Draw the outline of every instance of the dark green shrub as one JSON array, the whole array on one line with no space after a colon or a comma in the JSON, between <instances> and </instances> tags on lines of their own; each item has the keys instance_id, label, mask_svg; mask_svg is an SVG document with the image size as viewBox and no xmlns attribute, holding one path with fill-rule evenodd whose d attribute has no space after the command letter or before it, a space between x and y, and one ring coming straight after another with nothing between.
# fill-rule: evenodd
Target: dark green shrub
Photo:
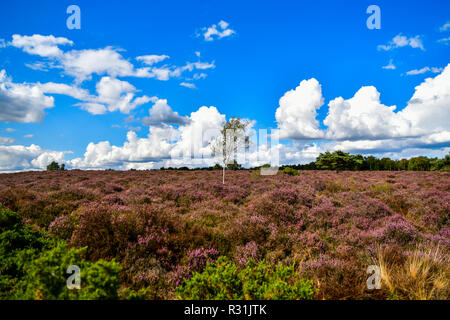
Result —
<instances>
[{"instance_id":1,"label":"dark green shrub","mask_svg":"<svg viewBox=\"0 0 450 320\"><path fill-rule=\"evenodd\" d=\"M100 260L96 262L89 262L83 259L85 248L80 249L68 248L63 242L58 242L54 248L42 252L36 257L30 261L26 261L24 265L24 276L20 280L20 284L15 287L13 299L117 299L117 291L120 284L118 276L120 271L120 265L113 261L108 261ZM69 265L75 265L79 267L81 272L81 289L76 289L68 290L66 282L69 276L66 272Z\"/></svg>"},{"instance_id":2,"label":"dark green shrub","mask_svg":"<svg viewBox=\"0 0 450 320\"><path fill-rule=\"evenodd\" d=\"M282 170L283 175L284 174L287 174L293 176L297 176L299 175L299 171L295 169L290 167L287 167Z\"/></svg>"},{"instance_id":3,"label":"dark green shrub","mask_svg":"<svg viewBox=\"0 0 450 320\"><path fill-rule=\"evenodd\" d=\"M293 266L287 266L279 265L277 268L267 264L263 261L258 263L250 259L242 270L238 270L237 266L226 258L222 256L214 263L208 263L207 267L200 273L196 273L182 285L177 288L176 292L179 297L183 299L202 299L207 300L224 299L267 300L271 299L278 300L287 300L312 299L314 294L314 289L311 281L303 280L299 280Z\"/></svg>"},{"instance_id":4,"label":"dark green shrub","mask_svg":"<svg viewBox=\"0 0 450 320\"><path fill-rule=\"evenodd\" d=\"M29 226L25 226L17 213L4 209L0 209L0 299L116 299L119 286L119 276L120 268L119 264L113 261L104 261L90 262L85 260L86 248L77 249L68 247L64 242L52 239L37 231L32 230ZM69 265L75 265L79 267L81 272L81 289L68 290L67 285L67 278L71 275L66 273Z\"/></svg>"},{"instance_id":5,"label":"dark green shrub","mask_svg":"<svg viewBox=\"0 0 450 320\"><path fill-rule=\"evenodd\" d=\"M147 300L154 299L155 297L155 293L152 287L145 287L138 290L134 290L128 287L124 287L121 291L120 289L119 298L122 300Z\"/></svg>"},{"instance_id":6,"label":"dark green shrub","mask_svg":"<svg viewBox=\"0 0 450 320\"><path fill-rule=\"evenodd\" d=\"M47 166L47 171L66 170L65 169L65 164L61 164L61 167L57 162L53 161L48 165Z\"/></svg>"}]
</instances>

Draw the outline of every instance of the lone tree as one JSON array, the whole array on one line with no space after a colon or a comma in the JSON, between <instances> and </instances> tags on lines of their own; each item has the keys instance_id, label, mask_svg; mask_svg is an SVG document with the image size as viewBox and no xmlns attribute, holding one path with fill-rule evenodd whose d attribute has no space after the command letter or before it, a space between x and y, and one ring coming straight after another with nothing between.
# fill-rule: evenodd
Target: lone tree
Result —
<instances>
[{"instance_id":1,"label":"lone tree","mask_svg":"<svg viewBox=\"0 0 450 320\"><path fill-rule=\"evenodd\" d=\"M61 170L65 170L65 164L61 164L61 167L57 162L53 161L48 165L47 166L47 171L54 171Z\"/></svg>"},{"instance_id":2,"label":"lone tree","mask_svg":"<svg viewBox=\"0 0 450 320\"><path fill-rule=\"evenodd\" d=\"M236 158L238 151L242 148L248 149L249 145L249 136L247 136L245 130L248 126L250 122L242 120L239 118L230 118L224 125L218 138L211 143L211 149L214 155L215 156L219 157L223 173L222 182L225 183L225 170L230 164L233 168L237 166Z\"/></svg>"}]
</instances>

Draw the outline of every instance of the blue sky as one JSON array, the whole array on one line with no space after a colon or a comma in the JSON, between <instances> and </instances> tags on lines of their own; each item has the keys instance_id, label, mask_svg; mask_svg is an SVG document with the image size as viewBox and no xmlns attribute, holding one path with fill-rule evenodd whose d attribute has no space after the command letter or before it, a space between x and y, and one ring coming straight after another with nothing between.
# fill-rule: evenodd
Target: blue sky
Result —
<instances>
[{"instance_id":1,"label":"blue sky","mask_svg":"<svg viewBox=\"0 0 450 320\"><path fill-rule=\"evenodd\" d=\"M149 168L163 165L177 142L165 148L158 145L170 129L182 134L193 121L191 114L203 106L216 108L218 113L204 114L202 120L212 125L220 123L222 115L228 118L237 116L255 121L254 129L279 128L282 132L282 158L287 162L306 162L312 160L317 152L338 148L370 154L404 157L421 154L442 156L448 152L450 144L448 140L449 92L446 69L449 59L450 15L450 3L445 1L153 1L18 1L2 2L0 15L0 70L5 70L6 87L0 95L0 167L1 171L42 169L46 162L56 159L81 168L128 167ZM14 88L21 84L30 88L46 83L61 84L84 90L91 97L78 99L68 94L55 94L53 89L39 87L41 98L53 97L52 107L42 108L42 101L36 101L40 116L27 118L33 107L26 106L22 113L11 118L11 104L20 103L29 98L15 93ZM70 51L105 50L119 54L119 60L128 62L134 71L118 73L114 69L114 61L98 72L70 68L69 64L77 62L66 57ZM349 100L364 86L372 86L380 95L380 104L369 108L369 113L381 111L372 121L384 123L378 126L370 124L358 110L357 100L350 110L355 115L343 117L345 102L335 104L334 116L330 116L329 103L339 97ZM436 90L439 102L423 102L420 108L436 112L437 122L421 118L419 109L405 112L401 119L396 114L406 107L420 85L427 79L440 77L432 83L433 89L423 88L417 95L432 95L426 90ZM149 101L118 110L118 104L109 98L99 98L95 88L105 77L105 90L113 90L113 80L121 80L121 85L135 88L122 90L118 95L132 94L134 99L145 96ZM62 51L59 56L33 51L43 38L26 38L34 35L66 39L50 47ZM369 30L366 25L368 5L377 4L381 11L381 30ZM73 3L81 9L81 30L68 30L66 8ZM157 79L156 75L136 76L133 72L144 68L166 69L174 73L166 79ZM306 82L285 105L281 106L280 99L289 91L300 87L301 80L317 79L318 85ZM159 113L155 109L151 126L142 122L158 99L167 100ZM123 146L131 130L141 140L133 149ZM149 55L170 56L157 63L150 64L135 58ZM313 119L302 114L315 113L314 135L303 130ZM100 103L109 111L93 111L85 103ZM320 87L323 102L307 103ZM166 151L153 153L140 150L139 144ZM208 40L205 35L209 26L218 31ZM396 105L395 114L387 114L383 108ZM162 116L170 116L170 112L178 114L171 122ZM97 144L103 141L109 141L106 149ZM90 142L92 155L84 155ZM153 125L155 132L152 140L148 135ZM120 156L115 155L112 146L117 146ZM381 136L380 131L388 132L393 125L396 129ZM139 157L135 158L128 153L135 153L138 148ZM191 69L176 72L190 64ZM369 89L363 97L374 95ZM164 128L164 133L156 133L157 128ZM274 115L280 107L280 118ZM32 144L40 150L29 150Z\"/></svg>"}]
</instances>

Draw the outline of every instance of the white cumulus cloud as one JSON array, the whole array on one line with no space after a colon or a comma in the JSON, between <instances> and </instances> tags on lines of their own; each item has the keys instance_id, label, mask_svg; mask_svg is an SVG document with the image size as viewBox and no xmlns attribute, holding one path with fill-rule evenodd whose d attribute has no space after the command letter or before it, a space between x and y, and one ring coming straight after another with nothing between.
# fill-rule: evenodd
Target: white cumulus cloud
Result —
<instances>
[{"instance_id":1,"label":"white cumulus cloud","mask_svg":"<svg viewBox=\"0 0 450 320\"><path fill-rule=\"evenodd\" d=\"M0 121L9 122L27 123L34 122L40 122L44 116L44 110L54 106L54 98L50 96L46 96L43 91L38 85L23 83L14 83L6 74L6 70L0 70Z\"/></svg>"},{"instance_id":2,"label":"white cumulus cloud","mask_svg":"<svg viewBox=\"0 0 450 320\"><path fill-rule=\"evenodd\" d=\"M301 85L294 90L288 91L280 100L280 105L275 114L282 138L289 138L295 141L306 139L324 139L321 143L321 147L326 150L335 150L340 149L355 152L368 153L372 151L381 152L392 150L399 152L404 149L413 148L441 148L450 142L450 77L450 63L438 74L433 78L429 78L416 87L413 95L405 107L399 111L396 106L388 106L381 103L380 94L376 88L372 86L361 87L350 99L339 97L331 100L328 104L328 113L323 122L326 129L320 130L320 125L316 118L318 109L323 103L323 98L320 91L320 84L314 79L302 81ZM431 68L431 72L440 72Z\"/></svg>"},{"instance_id":3,"label":"white cumulus cloud","mask_svg":"<svg viewBox=\"0 0 450 320\"><path fill-rule=\"evenodd\" d=\"M280 139L288 138L301 139L322 138L324 134L319 128L319 123L316 118L318 109L324 104L324 99L322 95L321 86L317 80L313 78L308 80L303 80L298 87L285 93L279 101L279 106L276 111L275 116L280 132Z\"/></svg>"},{"instance_id":4,"label":"white cumulus cloud","mask_svg":"<svg viewBox=\"0 0 450 320\"><path fill-rule=\"evenodd\" d=\"M55 83L51 82L37 85L44 92L50 94L60 94L70 96L82 102L76 104L76 105L93 114L102 114L109 112L119 111L126 114L135 108L150 101L155 101L156 97L149 97L145 95L144 96L136 97L137 89L128 82L109 77L102 77L96 85L97 96L90 94L88 90L80 88L76 86L59 83Z\"/></svg>"},{"instance_id":5,"label":"white cumulus cloud","mask_svg":"<svg viewBox=\"0 0 450 320\"><path fill-rule=\"evenodd\" d=\"M178 112L173 111L171 107L168 104L166 99L157 99L149 112L150 116L142 118L142 123L145 125L159 125L164 123L167 124L186 124L190 121L187 117L183 117L178 114Z\"/></svg>"},{"instance_id":6,"label":"white cumulus cloud","mask_svg":"<svg viewBox=\"0 0 450 320\"><path fill-rule=\"evenodd\" d=\"M225 120L225 116L220 114L215 107L201 107L196 111L191 113L189 120L186 124L181 125L177 128L166 124L154 126L150 126L148 136L144 138L139 138L134 131L127 132L127 141L121 146L117 146L111 145L109 141L104 141L97 143L90 143L87 147L83 157L73 159L68 162L72 167L87 169L112 167L125 169L128 168L152 168L156 166L161 166L172 161L174 163L192 164L196 161L204 164L207 159L202 159L200 155L210 155L209 143L211 139L215 137L220 131L221 126ZM167 103L163 101L160 101L160 106ZM192 159L191 156L195 156L199 159Z\"/></svg>"},{"instance_id":7,"label":"white cumulus cloud","mask_svg":"<svg viewBox=\"0 0 450 320\"><path fill-rule=\"evenodd\" d=\"M62 37L55 37L52 35L46 36L35 34L31 36L25 36L14 34L10 43L13 46L22 49L29 54L38 55L42 57L60 57L64 54L61 49L57 46L68 45L73 45L72 41L66 38Z\"/></svg>"},{"instance_id":8,"label":"white cumulus cloud","mask_svg":"<svg viewBox=\"0 0 450 320\"><path fill-rule=\"evenodd\" d=\"M407 105L402 111L398 112L411 121L413 126L419 128L423 129L430 133L437 132L450 131L450 64L448 64L441 73L433 78L428 78L414 89L416 90Z\"/></svg>"},{"instance_id":9,"label":"white cumulus cloud","mask_svg":"<svg viewBox=\"0 0 450 320\"><path fill-rule=\"evenodd\" d=\"M329 102L329 111L327 116L324 120L324 124L328 127L327 132L327 138L332 139L368 139L411 136L414 132L410 121L395 112L396 106L389 106L383 105L380 101L380 94L374 86L367 86L358 90L353 97L347 100L341 97L336 98Z\"/></svg>"},{"instance_id":10,"label":"white cumulus cloud","mask_svg":"<svg viewBox=\"0 0 450 320\"><path fill-rule=\"evenodd\" d=\"M45 169L47 165L53 161L61 163L64 162L65 154L70 152L60 151L56 151L46 150L35 144L31 144L30 146L14 145L0 145L0 172L6 172L26 170L41 170Z\"/></svg>"}]
</instances>

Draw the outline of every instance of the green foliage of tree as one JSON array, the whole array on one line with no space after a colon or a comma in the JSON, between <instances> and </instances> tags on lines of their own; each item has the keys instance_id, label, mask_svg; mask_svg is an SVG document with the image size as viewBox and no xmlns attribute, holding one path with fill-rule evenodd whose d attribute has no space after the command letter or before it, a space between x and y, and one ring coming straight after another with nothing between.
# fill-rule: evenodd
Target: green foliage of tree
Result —
<instances>
[{"instance_id":1,"label":"green foliage of tree","mask_svg":"<svg viewBox=\"0 0 450 320\"><path fill-rule=\"evenodd\" d=\"M65 164L61 164L61 167L57 162L53 161L48 165L47 166L47 171L52 171L65 170Z\"/></svg>"},{"instance_id":2,"label":"green foliage of tree","mask_svg":"<svg viewBox=\"0 0 450 320\"><path fill-rule=\"evenodd\" d=\"M442 171L450 172L450 154L443 159L442 160L439 166L439 170Z\"/></svg>"},{"instance_id":3,"label":"green foliage of tree","mask_svg":"<svg viewBox=\"0 0 450 320\"><path fill-rule=\"evenodd\" d=\"M419 157L415 157L410 159L408 165L408 170L413 171L426 171L430 170L430 159L429 159L426 157L421 156Z\"/></svg>"},{"instance_id":4,"label":"green foliage of tree","mask_svg":"<svg viewBox=\"0 0 450 320\"><path fill-rule=\"evenodd\" d=\"M299 175L299 171L296 169L289 167L285 167L282 171L283 174L285 174L293 176L297 176Z\"/></svg>"},{"instance_id":5,"label":"green foliage of tree","mask_svg":"<svg viewBox=\"0 0 450 320\"><path fill-rule=\"evenodd\" d=\"M101 260L94 262L85 260L86 248L70 248L62 241L52 239L24 224L19 215L9 210L0 208L0 299L116 299L119 286L120 265L114 261L107 261ZM67 279L70 275L66 269L71 265L77 265L81 272L81 289L67 289Z\"/></svg>"},{"instance_id":6,"label":"green foliage of tree","mask_svg":"<svg viewBox=\"0 0 450 320\"><path fill-rule=\"evenodd\" d=\"M363 159L361 155L351 155L339 150L332 153L328 152L322 153L319 156L316 160L316 166L320 169L341 171L344 170L355 170L359 168L363 163Z\"/></svg>"},{"instance_id":7,"label":"green foliage of tree","mask_svg":"<svg viewBox=\"0 0 450 320\"><path fill-rule=\"evenodd\" d=\"M395 161L389 158L385 157L379 160L379 170L384 170L389 171L396 170L396 165Z\"/></svg>"},{"instance_id":8,"label":"green foliage of tree","mask_svg":"<svg viewBox=\"0 0 450 320\"><path fill-rule=\"evenodd\" d=\"M301 170L335 170L339 171L344 170L375 170L398 171L406 170L413 171L450 171L450 154L441 159L435 158L429 158L422 156L409 159L393 160L387 157L379 159L373 156L368 156L364 157L359 154L353 155L340 151L336 151L332 153L330 152L321 153L316 159L316 161L308 164L296 165L290 165L290 167Z\"/></svg>"},{"instance_id":9,"label":"green foliage of tree","mask_svg":"<svg viewBox=\"0 0 450 320\"><path fill-rule=\"evenodd\" d=\"M373 156L368 156L363 159L363 169L366 170L379 170L379 159Z\"/></svg>"},{"instance_id":10,"label":"green foliage of tree","mask_svg":"<svg viewBox=\"0 0 450 320\"><path fill-rule=\"evenodd\" d=\"M400 170L408 170L408 166L409 160L405 159L400 159L402 160L397 161L397 169Z\"/></svg>"},{"instance_id":11,"label":"green foliage of tree","mask_svg":"<svg viewBox=\"0 0 450 320\"><path fill-rule=\"evenodd\" d=\"M447 155L442 159L434 158L430 160L430 170L433 171L444 171L449 172L450 170L450 154L448 155Z\"/></svg>"},{"instance_id":12,"label":"green foliage of tree","mask_svg":"<svg viewBox=\"0 0 450 320\"><path fill-rule=\"evenodd\" d=\"M279 265L277 268L267 264L263 261L258 263L250 259L246 266L241 270L232 262L225 257L220 257L216 263L209 263L201 273L195 273L193 277L177 288L177 295L183 299L203 299L208 300L227 299L244 300L255 299L266 300L270 299L281 300L285 299L289 300L312 299L315 292L311 281L305 280L299 280L299 276L294 270L294 266L287 266Z\"/></svg>"}]
</instances>

